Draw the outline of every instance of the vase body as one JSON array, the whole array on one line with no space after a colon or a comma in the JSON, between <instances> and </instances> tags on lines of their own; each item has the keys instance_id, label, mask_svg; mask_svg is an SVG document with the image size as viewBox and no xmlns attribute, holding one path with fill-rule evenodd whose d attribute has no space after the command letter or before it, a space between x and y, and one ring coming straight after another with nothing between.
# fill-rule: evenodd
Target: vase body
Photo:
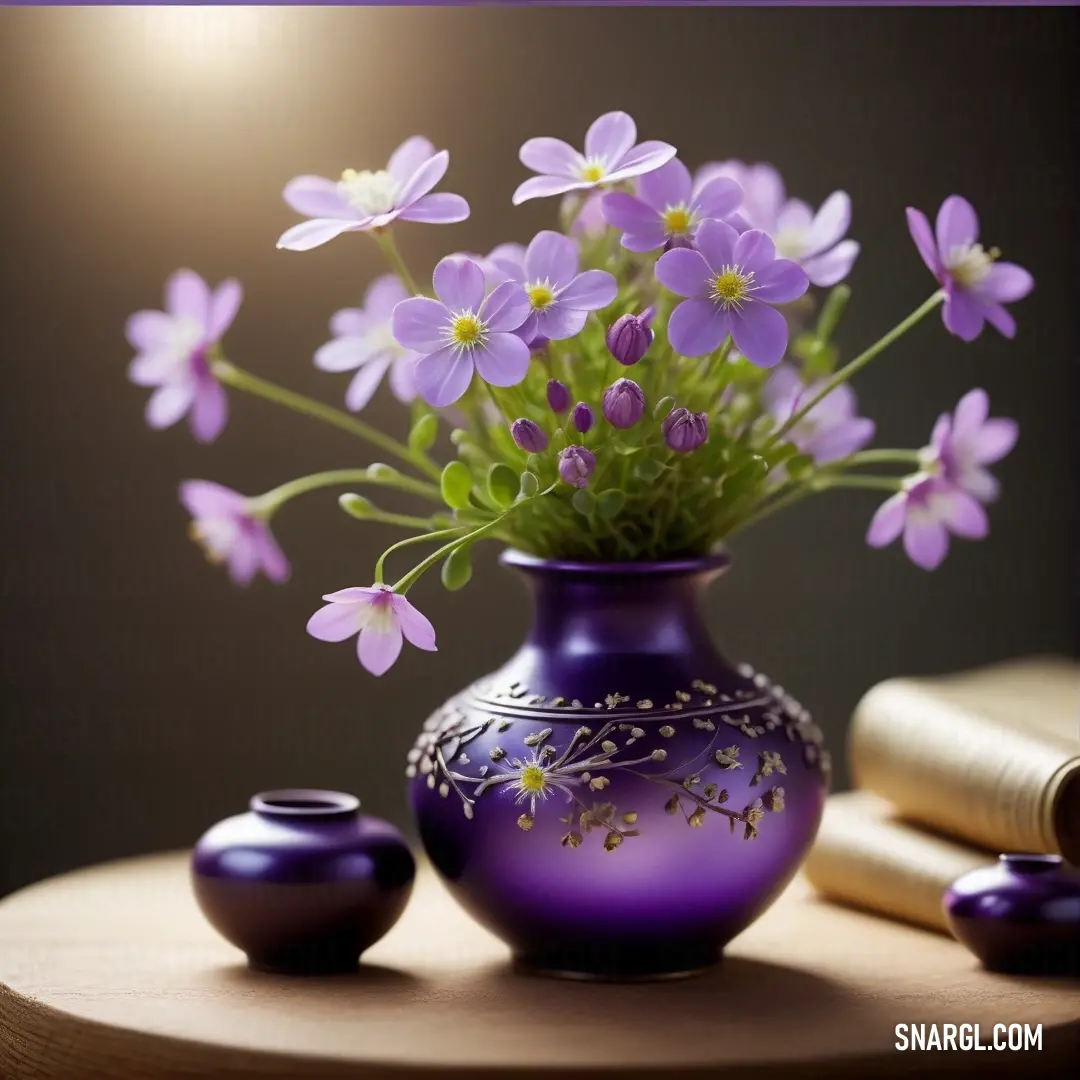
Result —
<instances>
[{"instance_id":1,"label":"vase body","mask_svg":"<svg viewBox=\"0 0 1080 1080\"><path fill-rule=\"evenodd\" d=\"M988 969L1002 972L1034 974L1080 974L1080 871L1066 866L1059 855L1004 854L995 866L977 869L960 877L946 892L943 903L947 921L955 937L967 946Z\"/></svg>"},{"instance_id":2,"label":"vase body","mask_svg":"<svg viewBox=\"0 0 1080 1080\"><path fill-rule=\"evenodd\" d=\"M192 882L198 904L209 921L225 938L244 951L255 969L293 974L319 974L355 970L361 953L386 933L401 915L412 889L416 863L399 832L391 824L359 812L359 800L345 793L291 788L253 796L249 812L223 820L207 831L196 845L192 858Z\"/></svg>"},{"instance_id":3,"label":"vase body","mask_svg":"<svg viewBox=\"0 0 1080 1080\"><path fill-rule=\"evenodd\" d=\"M526 641L505 666L457 695L427 721L407 763L412 803L424 847L454 896L475 918L509 944L520 969L599 978L652 978L691 973L717 962L725 945L777 898L806 856L819 825L828 785L829 761L819 730L799 702L745 665L733 666L716 649L698 611L699 594L727 565L723 555L684 562L603 564L547 562L510 551L502 559L521 573L534 594L535 620Z\"/></svg>"}]
</instances>

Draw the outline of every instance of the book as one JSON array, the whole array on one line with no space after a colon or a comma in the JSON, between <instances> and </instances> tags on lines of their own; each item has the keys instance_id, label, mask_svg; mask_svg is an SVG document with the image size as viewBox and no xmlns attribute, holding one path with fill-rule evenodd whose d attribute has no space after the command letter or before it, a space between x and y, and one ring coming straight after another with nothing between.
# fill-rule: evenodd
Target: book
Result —
<instances>
[{"instance_id":1,"label":"book","mask_svg":"<svg viewBox=\"0 0 1080 1080\"><path fill-rule=\"evenodd\" d=\"M848 738L848 760L856 787L869 790L893 806L897 818L991 852L1059 853L1069 862L1080 865L1080 663L1060 658L1037 658L1007 663L950 676L891 679L871 689L857 705Z\"/></svg>"},{"instance_id":2,"label":"book","mask_svg":"<svg viewBox=\"0 0 1080 1080\"><path fill-rule=\"evenodd\" d=\"M826 898L941 932L948 932L942 908L942 896L951 882L968 871L995 863L997 854L953 841L901 821L889 804L871 792L858 791L832 795L827 802L821 828L802 872L811 885Z\"/></svg>"}]
</instances>

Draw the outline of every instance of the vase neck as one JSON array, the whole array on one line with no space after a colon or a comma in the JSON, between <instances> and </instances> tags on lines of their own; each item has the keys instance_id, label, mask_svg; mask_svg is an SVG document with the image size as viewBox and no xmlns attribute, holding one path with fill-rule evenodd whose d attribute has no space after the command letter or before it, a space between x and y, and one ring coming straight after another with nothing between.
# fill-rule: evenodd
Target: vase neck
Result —
<instances>
[{"instance_id":1,"label":"vase neck","mask_svg":"<svg viewBox=\"0 0 1080 1080\"><path fill-rule=\"evenodd\" d=\"M651 670L642 696L648 696L662 671L679 685L687 678L704 678L719 658L702 616L699 601L706 587L728 564L724 557L666 563L576 564L545 562L510 553L502 560L520 571L534 596L534 621L523 647L503 672L516 677L528 674L525 684L542 693L578 696L586 691L579 686L578 672L611 670L612 691L627 692L633 683L634 667Z\"/></svg>"},{"instance_id":2,"label":"vase neck","mask_svg":"<svg viewBox=\"0 0 1080 1080\"><path fill-rule=\"evenodd\" d=\"M688 653L708 646L709 638L699 607L699 598L708 582L700 575L623 577L601 576L594 578L554 576L530 576L535 606L533 623L527 641L531 645L569 653L602 645L607 651L629 653Z\"/></svg>"}]
</instances>

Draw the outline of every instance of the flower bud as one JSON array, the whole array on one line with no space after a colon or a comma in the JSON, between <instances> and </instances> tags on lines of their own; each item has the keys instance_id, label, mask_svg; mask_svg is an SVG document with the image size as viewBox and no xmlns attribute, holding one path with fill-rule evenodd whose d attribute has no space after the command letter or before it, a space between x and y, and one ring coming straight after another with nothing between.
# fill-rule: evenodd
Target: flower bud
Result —
<instances>
[{"instance_id":1,"label":"flower bud","mask_svg":"<svg viewBox=\"0 0 1080 1080\"><path fill-rule=\"evenodd\" d=\"M706 443L708 436L708 417L705 412L693 413L682 406L673 410L664 420L661 427L667 445L673 450L679 453L690 453Z\"/></svg>"},{"instance_id":2,"label":"flower bud","mask_svg":"<svg viewBox=\"0 0 1080 1080\"><path fill-rule=\"evenodd\" d=\"M543 352L549 345L549 339L542 335L538 334L528 341L529 348L531 353L536 354Z\"/></svg>"},{"instance_id":3,"label":"flower bud","mask_svg":"<svg viewBox=\"0 0 1080 1080\"><path fill-rule=\"evenodd\" d=\"M569 409L572 401L570 392L566 385L557 379L550 379L547 385L547 398L550 409L557 414L562 414Z\"/></svg>"},{"instance_id":4,"label":"flower bud","mask_svg":"<svg viewBox=\"0 0 1080 1080\"><path fill-rule=\"evenodd\" d=\"M620 378L605 391L603 398L603 413L608 422L618 429L627 429L633 427L642 417L645 406L645 395L638 384L626 378Z\"/></svg>"},{"instance_id":5,"label":"flower bud","mask_svg":"<svg viewBox=\"0 0 1080 1080\"><path fill-rule=\"evenodd\" d=\"M528 453L539 453L546 449L549 442L548 438L541 428L533 421L525 418L519 418L513 422L510 429L512 437L517 446Z\"/></svg>"},{"instance_id":6,"label":"flower bud","mask_svg":"<svg viewBox=\"0 0 1080 1080\"><path fill-rule=\"evenodd\" d=\"M607 329L606 336L607 347L612 356L622 365L629 366L635 364L644 357L653 340L654 334L642 317L627 313L621 316Z\"/></svg>"},{"instance_id":7,"label":"flower bud","mask_svg":"<svg viewBox=\"0 0 1080 1080\"><path fill-rule=\"evenodd\" d=\"M575 407L573 413L573 422L574 426L579 433L585 434L593 427L595 420L594 412L590 406L583 402L579 402Z\"/></svg>"},{"instance_id":8,"label":"flower bud","mask_svg":"<svg viewBox=\"0 0 1080 1080\"><path fill-rule=\"evenodd\" d=\"M580 445L570 445L560 454L558 469L560 477L567 483L576 488L585 488L595 468L596 462L595 455Z\"/></svg>"}]
</instances>

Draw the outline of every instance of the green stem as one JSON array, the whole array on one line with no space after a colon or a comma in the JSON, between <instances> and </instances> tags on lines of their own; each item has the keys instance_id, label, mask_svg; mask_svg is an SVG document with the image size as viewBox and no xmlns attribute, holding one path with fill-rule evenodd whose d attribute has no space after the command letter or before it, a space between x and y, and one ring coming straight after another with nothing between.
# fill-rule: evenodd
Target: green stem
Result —
<instances>
[{"instance_id":1,"label":"green stem","mask_svg":"<svg viewBox=\"0 0 1080 1080\"><path fill-rule=\"evenodd\" d=\"M772 502L762 505L760 509L739 523L726 534L726 539L751 526L756 524L777 512L815 493L817 489L805 486L795 488Z\"/></svg>"},{"instance_id":2,"label":"green stem","mask_svg":"<svg viewBox=\"0 0 1080 1080\"><path fill-rule=\"evenodd\" d=\"M917 450L899 449L872 449L853 454L843 461L844 466L852 466L874 464L887 464L891 463L904 464L918 464L921 452Z\"/></svg>"},{"instance_id":3,"label":"green stem","mask_svg":"<svg viewBox=\"0 0 1080 1080\"><path fill-rule=\"evenodd\" d=\"M424 535L406 538L388 547L379 558L376 564L374 576L375 584L383 584L383 570L386 559L394 552L404 547L415 544L443 538L447 536L458 534L470 527L465 525L426 533ZM394 586L394 591L397 591L397 586Z\"/></svg>"},{"instance_id":4,"label":"green stem","mask_svg":"<svg viewBox=\"0 0 1080 1080\"><path fill-rule=\"evenodd\" d=\"M321 420L357 436L399 458L437 481L441 475L439 468L423 455L415 453L408 447L377 429L342 411L270 382L243 370L220 356L210 362L210 371L222 384L248 393Z\"/></svg>"},{"instance_id":5,"label":"green stem","mask_svg":"<svg viewBox=\"0 0 1080 1080\"><path fill-rule=\"evenodd\" d=\"M432 534L433 524L431 520L419 517L389 512L376 509L362 520L364 520L410 528L416 528L428 530L423 539L427 539Z\"/></svg>"},{"instance_id":6,"label":"green stem","mask_svg":"<svg viewBox=\"0 0 1080 1080\"><path fill-rule=\"evenodd\" d=\"M394 592L404 596L410 587L432 566L444 557L463 545L474 542L492 531L503 522L505 514L479 528L440 547L395 583L392 587ZM434 538L439 533L431 533L426 539Z\"/></svg>"},{"instance_id":7,"label":"green stem","mask_svg":"<svg viewBox=\"0 0 1080 1080\"><path fill-rule=\"evenodd\" d=\"M904 478L900 477L865 476L855 476L837 475L835 476L819 476L808 481L809 486L815 490L827 490L831 488L841 487L893 491L898 491L902 488Z\"/></svg>"},{"instance_id":8,"label":"green stem","mask_svg":"<svg viewBox=\"0 0 1080 1080\"><path fill-rule=\"evenodd\" d=\"M411 293L415 295L423 295L399 251L391 233L388 229L384 231L378 230L373 233L375 239L393 270L399 276Z\"/></svg>"},{"instance_id":9,"label":"green stem","mask_svg":"<svg viewBox=\"0 0 1080 1080\"><path fill-rule=\"evenodd\" d=\"M809 478L773 500L763 504L759 510L737 524L727 534L728 538L776 513L811 495L836 488L854 488L895 492L901 490L903 478L819 474Z\"/></svg>"},{"instance_id":10,"label":"green stem","mask_svg":"<svg viewBox=\"0 0 1080 1080\"><path fill-rule=\"evenodd\" d=\"M506 518L524 506L551 493L559 485L557 481L547 488L530 497L519 500L496 518L463 536L455 539L439 548L401 578L392 587L394 592L404 595L421 576L441 559L451 554L454 550L471 543L496 530ZM376 567L376 583L382 583L382 569L386 558L393 550L424 540L440 538L462 530L451 530L430 533L423 537L412 538L402 541L388 549L380 558Z\"/></svg>"},{"instance_id":11,"label":"green stem","mask_svg":"<svg viewBox=\"0 0 1080 1080\"><path fill-rule=\"evenodd\" d=\"M442 503L441 492L436 486L399 474L391 477L372 475L368 468L331 470L308 475L287 482L251 499L252 512L268 519L285 503L308 492L328 487L350 484L374 484L408 492Z\"/></svg>"},{"instance_id":12,"label":"green stem","mask_svg":"<svg viewBox=\"0 0 1080 1080\"><path fill-rule=\"evenodd\" d=\"M820 391L782 425L765 444L764 450L772 448L828 395L864 367L880 353L920 321L944 300L944 291L938 290L905 319L828 379Z\"/></svg>"}]
</instances>

